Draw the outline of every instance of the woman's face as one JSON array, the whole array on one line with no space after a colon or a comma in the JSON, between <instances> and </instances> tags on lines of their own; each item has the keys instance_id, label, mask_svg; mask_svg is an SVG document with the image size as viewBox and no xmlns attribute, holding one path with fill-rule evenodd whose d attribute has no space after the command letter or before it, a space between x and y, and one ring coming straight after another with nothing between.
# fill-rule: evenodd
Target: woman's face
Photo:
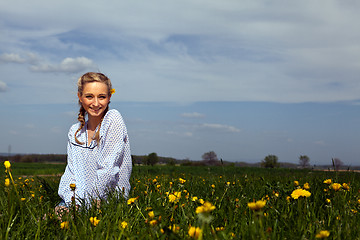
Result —
<instances>
[{"instance_id":1,"label":"woman's face","mask_svg":"<svg viewBox=\"0 0 360 240\"><path fill-rule=\"evenodd\" d=\"M97 82L89 82L91 83L86 83L83 88L83 92L81 96L79 92L78 95L79 99L82 105L88 114L89 117L95 117L95 118L99 117L103 117L105 109L106 109L110 101L111 95L109 95L109 90L106 84L105 83Z\"/></svg>"}]
</instances>

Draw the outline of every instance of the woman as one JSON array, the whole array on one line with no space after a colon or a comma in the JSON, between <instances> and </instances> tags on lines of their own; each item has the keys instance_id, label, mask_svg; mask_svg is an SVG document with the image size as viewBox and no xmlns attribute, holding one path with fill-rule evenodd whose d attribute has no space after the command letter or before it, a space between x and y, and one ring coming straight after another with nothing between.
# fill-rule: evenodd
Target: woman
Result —
<instances>
[{"instance_id":1,"label":"woman","mask_svg":"<svg viewBox=\"0 0 360 240\"><path fill-rule=\"evenodd\" d=\"M71 203L75 200L76 205L89 204L94 201L98 202L102 199L106 199L108 192L116 190L126 198L130 189L129 179L131 174L132 164L129 141L126 127L121 115L117 110L113 109L109 110L109 103L113 92L111 80L101 73L88 72L78 79L78 95L80 107L78 118L79 123L72 125L68 133L67 160L67 165L64 173L60 181L58 193L63 201L56 207L55 211L66 210ZM87 114L87 121L84 119ZM72 183L72 189L69 187Z\"/></svg>"}]
</instances>

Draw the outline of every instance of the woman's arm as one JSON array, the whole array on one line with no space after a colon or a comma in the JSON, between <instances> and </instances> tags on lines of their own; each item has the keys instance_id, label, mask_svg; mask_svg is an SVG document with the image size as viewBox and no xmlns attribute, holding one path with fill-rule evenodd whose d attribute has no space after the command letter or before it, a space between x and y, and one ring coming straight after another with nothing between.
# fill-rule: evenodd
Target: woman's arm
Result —
<instances>
[{"instance_id":1,"label":"woman's arm","mask_svg":"<svg viewBox=\"0 0 360 240\"><path fill-rule=\"evenodd\" d=\"M131 158L130 145L125 124L120 114L116 111L107 118L109 119L104 119L104 126L100 141L98 163L98 168L96 172L96 178L95 183L97 196L101 198L105 197L108 190L116 188L124 192L125 197L127 196L130 189L130 185L129 181L132 169L132 162Z\"/></svg>"}]
</instances>

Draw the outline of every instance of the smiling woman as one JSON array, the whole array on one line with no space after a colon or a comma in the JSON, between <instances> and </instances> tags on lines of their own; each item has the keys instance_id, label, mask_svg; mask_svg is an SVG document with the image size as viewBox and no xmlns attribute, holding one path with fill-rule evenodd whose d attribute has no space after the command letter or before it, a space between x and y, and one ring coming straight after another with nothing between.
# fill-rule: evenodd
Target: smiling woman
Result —
<instances>
[{"instance_id":1,"label":"smiling woman","mask_svg":"<svg viewBox=\"0 0 360 240\"><path fill-rule=\"evenodd\" d=\"M56 212L66 211L69 205L76 203L78 205L83 202L87 204L92 203L94 199L96 203L107 198L107 192L116 190L121 194L126 197L130 189L129 179L131 174L132 165L129 140L126 127L121 115L117 110L113 109L109 110L109 103L113 92L111 81L104 74L89 72L80 77L78 81L78 94L80 109L78 116L79 123L72 125L68 135L68 146L67 150L68 154L65 172L61 179L58 192L63 201L56 207ZM74 184L76 185L76 189L71 188ZM85 119L87 114L87 122Z\"/></svg>"}]
</instances>

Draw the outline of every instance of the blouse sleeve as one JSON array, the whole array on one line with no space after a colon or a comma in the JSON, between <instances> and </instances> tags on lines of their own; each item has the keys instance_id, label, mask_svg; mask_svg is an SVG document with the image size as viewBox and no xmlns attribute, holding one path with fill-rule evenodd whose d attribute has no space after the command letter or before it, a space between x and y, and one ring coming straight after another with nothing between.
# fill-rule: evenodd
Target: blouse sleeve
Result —
<instances>
[{"instance_id":1,"label":"blouse sleeve","mask_svg":"<svg viewBox=\"0 0 360 240\"><path fill-rule=\"evenodd\" d=\"M74 173L74 171L71 151L72 147L70 141L68 141L67 150L67 165L65 169L65 171L61 178L58 191L59 196L64 200L66 204L70 204L73 194L71 191L70 186L71 182L76 184Z\"/></svg>"},{"instance_id":2,"label":"blouse sleeve","mask_svg":"<svg viewBox=\"0 0 360 240\"><path fill-rule=\"evenodd\" d=\"M130 189L130 185L129 181L132 169L132 162L131 158L130 145L125 124L119 112L115 112L118 114L113 114L109 117L108 122L103 122L104 126L103 135L100 131L101 136L99 149L100 153L98 161L98 167L96 171L96 176L95 183L97 194L100 198L105 197L108 190L115 188L124 193L124 196L127 197Z\"/></svg>"}]
</instances>

